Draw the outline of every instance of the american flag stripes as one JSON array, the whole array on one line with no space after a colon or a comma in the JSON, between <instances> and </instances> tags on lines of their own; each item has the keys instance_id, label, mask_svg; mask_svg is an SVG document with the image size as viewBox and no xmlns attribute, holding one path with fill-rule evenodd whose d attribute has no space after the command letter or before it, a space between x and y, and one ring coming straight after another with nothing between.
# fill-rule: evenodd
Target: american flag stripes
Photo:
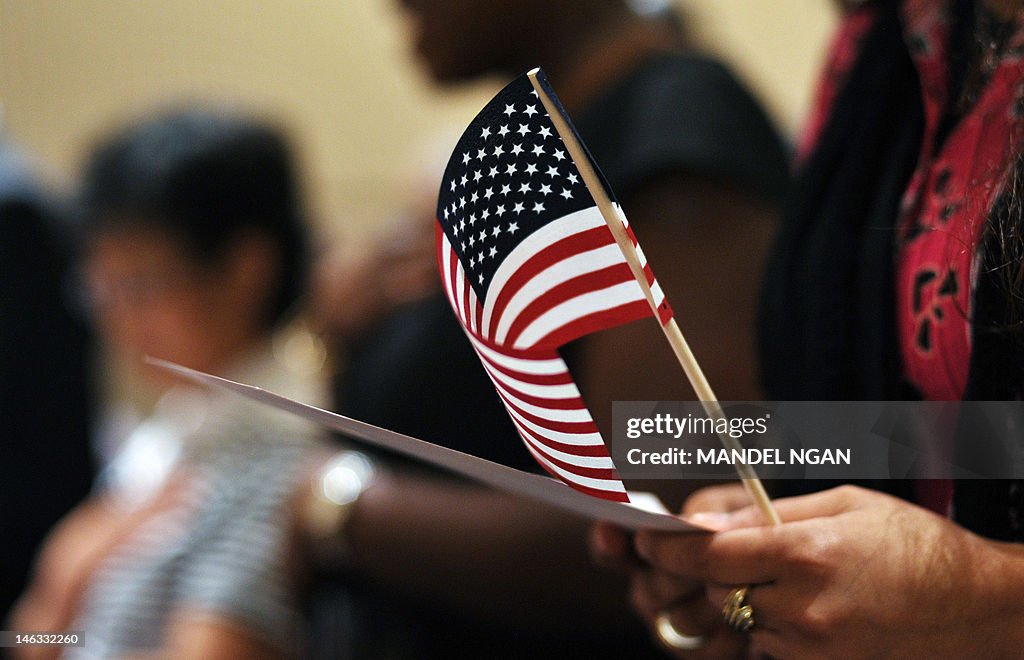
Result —
<instances>
[{"instance_id":1,"label":"american flag stripes","mask_svg":"<svg viewBox=\"0 0 1024 660\"><path fill-rule=\"evenodd\" d=\"M457 145L446 170L439 195L437 244L439 268L448 298L530 452L544 469L578 490L605 499L628 501L628 496L595 424L557 348L579 337L653 314L651 308L528 78L524 75L504 88L472 122ZM671 318L671 311L637 248L663 324Z\"/></svg>"}]
</instances>

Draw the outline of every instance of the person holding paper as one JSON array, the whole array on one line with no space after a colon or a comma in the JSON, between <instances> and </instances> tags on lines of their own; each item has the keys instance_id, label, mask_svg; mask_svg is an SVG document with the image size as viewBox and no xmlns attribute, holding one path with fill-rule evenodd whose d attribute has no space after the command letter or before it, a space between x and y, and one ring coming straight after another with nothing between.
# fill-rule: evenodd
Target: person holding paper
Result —
<instances>
[{"instance_id":1,"label":"person holding paper","mask_svg":"<svg viewBox=\"0 0 1024 660\"><path fill-rule=\"evenodd\" d=\"M289 149L276 128L243 116L194 108L156 116L112 135L91 153L81 186L84 296L109 351L125 359L159 397L152 413L134 427L102 475L94 495L56 526L38 559L35 578L9 624L18 631L84 630L85 646L64 649L64 657L290 657L301 654L306 640L298 597L301 563L292 545L290 507L293 491L323 440L315 428L291 416L227 394L200 391L141 363L147 355L238 377L308 401L319 401L315 376L297 370L274 350L273 336L291 314L305 287L307 232ZM25 654L56 650L29 648Z\"/></svg>"},{"instance_id":2,"label":"person holding paper","mask_svg":"<svg viewBox=\"0 0 1024 660\"><path fill-rule=\"evenodd\" d=\"M1024 4L1018 1L904 2L849 3L802 153L801 175L764 287L762 358L768 394L780 400L900 399L1016 401L1024 398L1024 317L1020 300L1024 247L1020 240L1024 173ZM1024 644L1020 593L1024 583L1024 489L1020 480L878 481L797 495L829 484L798 482L783 484L786 497L775 502L783 524L766 528L736 485L697 492L683 509L722 531L705 537L640 533L635 540L609 526L598 526L593 541L602 561L631 567L634 605L679 657L728 657L754 653L780 658L827 657L1019 657Z\"/></svg>"}]
</instances>

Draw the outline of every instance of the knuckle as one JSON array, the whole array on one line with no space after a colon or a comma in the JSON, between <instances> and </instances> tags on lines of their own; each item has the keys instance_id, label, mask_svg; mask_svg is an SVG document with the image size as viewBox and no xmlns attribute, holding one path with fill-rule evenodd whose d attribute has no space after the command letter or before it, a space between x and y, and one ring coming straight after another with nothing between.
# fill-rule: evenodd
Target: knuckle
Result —
<instances>
[{"instance_id":1,"label":"knuckle","mask_svg":"<svg viewBox=\"0 0 1024 660\"><path fill-rule=\"evenodd\" d=\"M839 502L844 505L852 505L861 495L865 491L856 485L844 484L835 488L834 493Z\"/></svg>"},{"instance_id":2,"label":"knuckle","mask_svg":"<svg viewBox=\"0 0 1024 660\"><path fill-rule=\"evenodd\" d=\"M631 584L629 591L629 602L633 610L645 619L652 619L656 614L652 605L652 600L642 581L638 579L634 579Z\"/></svg>"},{"instance_id":3,"label":"knuckle","mask_svg":"<svg viewBox=\"0 0 1024 660\"><path fill-rule=\"evenodd\" d=\"M713 500L707 492L707 488L697 491L689 496L685 501L682 508L682 515L690 515L699 512L705 512L710 510L712 505Z\"/></svg>"},{"instance_id":4,"label":"knuckle","mask_svg":"<svg viewBox=\"0 0 1024 660\"><path fill-rule=\"evenodd\" d=\"M839 545L836 536L830 529L815 529L808 531L800 536L797 542L786 545L782 551L783 559L795 573L819 576L831 572L836 564Z\"/></svg>"},{"instance_id":5,"label":"knuckle","mask_svg":"<svg viewBox=\"0 0 1024 660\"><path fill-rule=\"evenodd\" d=\"M715 511L721 508L720 503L725 494L721 485L703 487L691 494L687 499L684 505L684 513L688 513Z\"/></svg>"},{"instance_id":6,"label":"knuckle","mask_svg":"<svg viewBox=\"0 0 1024 660\"><path fill-rule=\"evenodd\" d=\"M838 622L836 611L832 608L815 601L810 604L803 610L798 618L794 623L800 632L811 639L820 640L835 634L835 630Z\"/></svg>"}]
</instances>

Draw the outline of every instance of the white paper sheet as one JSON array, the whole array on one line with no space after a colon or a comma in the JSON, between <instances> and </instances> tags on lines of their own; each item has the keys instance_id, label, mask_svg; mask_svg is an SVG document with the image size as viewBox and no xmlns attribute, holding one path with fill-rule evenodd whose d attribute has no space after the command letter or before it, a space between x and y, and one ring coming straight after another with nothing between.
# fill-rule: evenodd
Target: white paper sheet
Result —
<instances>
[{"instance_id":1,"label":"white paper sheet","mask_svg":"<svg viewBox=\"0 0 1024 660\"><path fill-rule=\"evenodd\" d=\"M229 390L248 398L294 414L322 426L350 437L442 468L508 493L543 502L590 519L608 521L629 529L652 529L670 531L707 532L705 528L689 523L669 514L657 498L648 493L630 493L633 504L625 504L596 498L574 490L556 479L518 470L353 419L290 399L258 387L233 381L162 360L147 358L149 363L208 386Z\"/></svg>"}]
</instances>

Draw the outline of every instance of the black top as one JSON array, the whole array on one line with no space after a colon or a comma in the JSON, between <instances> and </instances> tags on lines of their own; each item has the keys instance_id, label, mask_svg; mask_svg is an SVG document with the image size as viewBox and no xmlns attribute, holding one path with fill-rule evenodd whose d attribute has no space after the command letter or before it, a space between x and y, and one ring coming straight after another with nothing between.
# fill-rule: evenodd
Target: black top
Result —
<instances>
[{"instance_id":1,"label":"black top","mask_svg":"<svg viewBox=\"0 0 1024 660\"><path fill-rule=\"evenodd\" d=\"M663 174L688 173L713 178L752 194L780 201L787 189L789 166L785 147L772 123L758 103L725 66L705 56L689 53L673 53L655 56L595 99L587 109L574 119L578 131L617 196L625 201L640 186Z\"/></svg>"}]
</instances>

